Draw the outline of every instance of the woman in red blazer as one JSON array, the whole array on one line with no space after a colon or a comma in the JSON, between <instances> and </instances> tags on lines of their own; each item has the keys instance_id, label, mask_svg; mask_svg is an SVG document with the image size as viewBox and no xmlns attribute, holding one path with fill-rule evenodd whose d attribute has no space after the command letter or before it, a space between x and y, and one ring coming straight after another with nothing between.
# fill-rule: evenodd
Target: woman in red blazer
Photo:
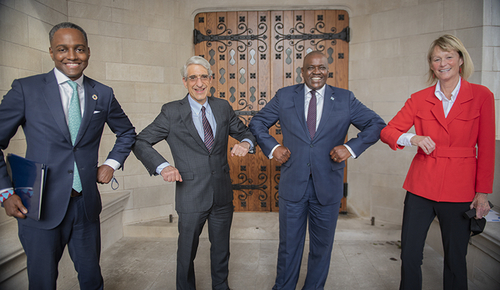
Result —
<instances>
[{"instance_id":1,"label":"woman in red blazer","mask_svg":"<svg viewBox=\"0 0 500 290\"><path fill-rule=\"evenodd\" d=\"M451 35L443 35L432 43L427 56L429 67L429 82L437 84L413 94L403 107L381 132L381 140L386 143L394 150L401 149L407 146L418 146L418 150L412 162L403 186L407 191L404 208L402 232L402 267L400 289L422 289L421 265L427 232L432 221L437 216L440 225L444 250L444 289L467 289L466 255L470 232L470 222L463 217L463 212L476 207L476 218L481 218L490 211L486 195L492 192L494 171L495 137L495 119L494 96L486 87L470 83L465 80L473 73L473 64L467 51L459 39ZM414 125L416 134L406 132Z\"/></svg>"}]
</instances>

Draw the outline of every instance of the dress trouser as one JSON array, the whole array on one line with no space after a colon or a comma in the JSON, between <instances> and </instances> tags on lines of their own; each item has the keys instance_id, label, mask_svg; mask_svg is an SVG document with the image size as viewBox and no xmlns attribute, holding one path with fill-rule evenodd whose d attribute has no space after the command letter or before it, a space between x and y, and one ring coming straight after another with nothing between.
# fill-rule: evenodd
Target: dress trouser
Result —
<instances>
[{"instance_id":1,"label":"dress trouser","mask_svg":"<svg viewBox=\"0 0 500 290\"><path fill-rule=\"evenodd\" d=\"M299 276L302 257L305 241L307 223L309 220L309 251L307 273L305 282L302 289L323 289L328 275L335 231L339 211L340 201L336 203L327 205L321 205L317 199L312 177L310 177L306 191L303 198L297 202L288 201L282 198L279 199L279 209L280 241L279 245L276 282L272 290L295 290Z\"/></svg>"},{"instance_id":2,"label":"dress trouser","mask_svg":"<svg viewBox=\"0 0 500 290\"><path fill-rule=\"evenodd\" d=\"M101 246L100 235L100 223L99 219L93 222L87 221L84 205L83 196L71 198L66 215L60 225L53 229L48 230L35 228L23 225L18 222L19 233L19 237L27 257L27 270L30 290L52 290L56 289L56 283L58 275L58 264L62 256L65 246L68 245L69 253L78 274L80 289L103 289L103 280L99 263Z\"/></svg>"},{"instance_id":3,"label":"dress trouser","mask_svg":"<svg viewBox=\"0 0 500 290\"><path fill-rule=\"evenodd\" d=\"M199 237L203 229L204 224L208 219L208 232L211 245L210 252L212 285L212 289L217 290L228 290L228 268L230 252L229 250L230 234L230 230L233 214L233 204L229 203L223 206L218 206L214 205L211 209L205 212L195 213L179 213L179 219L178 228L179 232L177 256L177 278L176 280L177 290L192 290L196 289L196 285L194 267L194 263L199 243Z\"/></svg>"},{"instance_id":4,"label":"dress trouser","mask_svg":"<svg viewBox=\"0 0 500 290\"><path fill-rule=\"evenodd\" d=\"M440 225L444 254L443 289L448 290L460 290L467 289L467 278L466 259L468 242L470 237L470 220L463 218L463 213L469 209L470 202L462 203L440 202L433 201L407 192L404 208L402 231L402 251L401 256L402 264L400 290L418 290L422 289L422 276L421 267L423 259L423 251L428 230L434 218L437 216Z\"/></svg>"}]
</instances>

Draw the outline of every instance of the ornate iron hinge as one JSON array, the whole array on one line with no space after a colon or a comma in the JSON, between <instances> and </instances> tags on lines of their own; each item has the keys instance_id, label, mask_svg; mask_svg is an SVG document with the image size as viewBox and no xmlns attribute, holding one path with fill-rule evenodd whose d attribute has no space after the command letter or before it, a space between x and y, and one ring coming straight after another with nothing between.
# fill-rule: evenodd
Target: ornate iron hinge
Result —
<instances>
[{"instance_id":1,"label":"ornate iron hinge","mask_svg":"<svg viewBox=\"0 0 500 290\"><path fill-rule=\"evenodd\" d=\"M327 33L319 31L325 27L325 23L320 21L316 23L315 27L311 28L309 33L304 32L305 23L299 22L294 27L290 29L290 34L285 34L280 31L283 30L284 24L281 22L276 23L274 28L276 33L276 41L275 48L278 52L283 51L283 46L281 43L288 40L293 47L298 51L304 51L303 41L309 41L316 50L323 51L325 47L321 42L331 40L333 45L339 39L348 42L350 41L350 28L346 27L340 32L336 34L336 27L331 28L332 33ZM194 28L194 45L198 44L202 42L207 42L207 47L211 47L213 42L219 43L218 50L221 54L227 50L227 47L231 47L234 41L238 43L237 49L241 52L245 52L247 47L252 45L252 41L258 41L259 45L258 50L262 52L267 50L266 36L267 26L265 23L260 23L258 28L264 32L256 35L252 31L245 23L241 23L237 26L241 32L237 34L232 34L232 30L227 28L224 23L219 23L217 27L221 32L213 35L211 30L207 28L206 35Z\"/></svg>"}]
</instances>

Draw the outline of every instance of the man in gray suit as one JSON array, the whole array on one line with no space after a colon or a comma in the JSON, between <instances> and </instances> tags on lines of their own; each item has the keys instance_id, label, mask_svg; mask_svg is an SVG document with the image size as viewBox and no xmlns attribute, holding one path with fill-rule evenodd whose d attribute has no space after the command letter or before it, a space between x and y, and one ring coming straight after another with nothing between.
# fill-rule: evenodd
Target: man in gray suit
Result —
<instances>
[{"instance_id":1,"label":"man in gray suit","mask_svg":"<svg viewBox=\"0 0 500 290\"><path fill-rule=\"evenodd\" d=\"M209 238L211 242L211 262L212 288L218 290L228 290L228 272L230 229L233 215L233 195L227 159L228 135L241 142L233 146L231 156L245 156L253 146L255 139L248 129L237 116L227 101L213 97L207 97L212 79L210 64L203 57L193 56L186 63L181 71L184 85L188 90L188 94L184 99L164 104L160 113L153 122L138 135L133 151L151 175L161 175L166 182L176 182L175 208L179 216L178 228L179 234L177 256L177 277L176 284L178 290L196 289L194 263L201 232L206 221L208 220ZM174 159L175 167L165 160L152 146L165 139L170 147Z\"/></svg>"}]
</instances>

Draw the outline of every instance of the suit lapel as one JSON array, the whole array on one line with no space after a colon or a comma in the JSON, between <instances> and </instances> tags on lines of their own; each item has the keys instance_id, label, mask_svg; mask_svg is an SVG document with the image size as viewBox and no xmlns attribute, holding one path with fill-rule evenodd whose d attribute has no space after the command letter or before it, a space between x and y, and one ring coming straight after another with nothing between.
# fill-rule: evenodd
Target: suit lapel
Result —
<instances>
[{"instance_id":1,"label":"suit lapel","mask_svg":"<svg viewBox=\"0 0 500 290\"><path fill-rule=\"evenodd\" d=\"M323 101L323 109L322 114L318 128L316 132L315 136L318 136L328 123L328 120L333 113L334 101L334 94L335 92L333 88L328 85L326 85L325 89L325 93Z\"/></svg>"},{"instance_id":2,"label":"suit lapel","mask_svg":"<svg viewBox=\"0 0 500 290\"><path fill-rule=\"evenodd\" d=\"M190 134L194 139L198 145L208 152L208 150L205 145L203 141L199 135L192 118L192 114L191 107L187 98L189 98L188 94L182 101L181 99L180 113L182 121L184 125Z\"/></svg>"},{"instance_id":3,"label":"suit lapel","mask_svg":"<svg viewBox=\"0 0 500 290\"><path fill-rule=\"evenodd\" d=\"M85 106L84 113L77 137L75 142L75 146L81 140L85 133L89 125L95 109L99 96L97 92L94 87L94 83L93 83L85 76L83 83L85 90Z\"/></svg>"},{"instance_id":4,"label":"suit lapel","mask_svg":"<svg viewBox=\"0 0 500 290\"><path fill-rule=\"evenodd\" d=\"M217 137L222 135L221 134L221 125L223 124L224 120L222 119L224 115L224 113L222 109L222 107L218 106L212 101L212 97L208 97L207 99L208 101L213 114L216 121L216 127L214 139L214 147L217 143Z\"/></svg>"},{"instance_id":5,"label":"suit lapel","mask_svg":"<svg viewBox=\"0 0 500 290\"><path fill-rule=\"evenodd\" d=\"M297 88L293 97L293 100L296 111L297 117L302 127L304 132L303 137L307 139L308 140L310 140L309 131L307 127L307 122L305 116L305 84L301 85L303 86L297 86Z\"/></svg>"},{"instance_id":6,"label":"suit lapel","mask_svg":"<svg viewBox=\"0 0 500 290\"><path fill-rule=\"evenodd\" d=\"M472 91L470 85L471 84L464 80L462 80L461 86L459 92L455 101L446 119L447 123L448 124L449 124L458 116L464 111L464 106L463 104L469 101L473 98Z\"/></svg>"},{"instance_id":7,"label":"suit lapel","mask_svg":"<svg viewBox=\"0 0 500 290\"><path fill-rule=\"evenodd\" d=\"M442 102L434 95L434 90L432 90L430 94L427 96L426 101L432 103L433 107L431 108L431 112L442 127L448 132L447 120L446 119L444 115L444 111Z\"/></svg>"},{"instance_id":8,"label":"suit lapel","mask_svg":"<svg viewBox=\"0 0 500 290\"><path fill-rule=\"evenodd\" d=\"M46 76L45 80L46 82L43 92L47 105L55 121L61 132L68 142L71 143L71 137L62 105L60 93L58 84L53 71L50 71Z\"/></svg>"}]
</instances>

